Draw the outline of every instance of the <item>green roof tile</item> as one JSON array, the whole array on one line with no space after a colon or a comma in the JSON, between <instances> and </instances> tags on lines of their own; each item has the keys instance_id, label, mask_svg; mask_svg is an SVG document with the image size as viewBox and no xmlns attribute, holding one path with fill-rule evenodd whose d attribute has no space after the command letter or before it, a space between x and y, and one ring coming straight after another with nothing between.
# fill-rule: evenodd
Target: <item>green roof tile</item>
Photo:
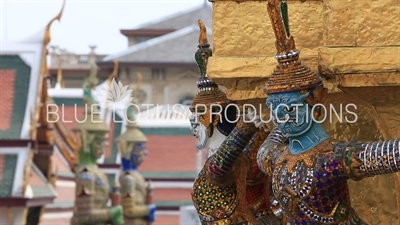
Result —
<instances>
[{"instance_id":1,"label":"green roof tile","mask_svg":"<svg viewBox=\"0 0 400 225\"><path fill-rule=\"evenodd\" d=\"M5 154L4 157L3 171L2 178L0 182L0 198L11 197L15 171L17 163L17 158L19 157L15 154Z\"/></svg>"},{"instance_id":2,"label":"green roof tile","mask_svg":"<svg viewBox=\"0 0 400 225\"><path fill-rule=\"evenodd\" d=\"M83 98L60 98L54 97L52 98L54 102L54 103L58 105L59 106L63 105L66 106L76 106L74 105L81 107L82 105L82 108L85 104L83 100Z\"/></svg>"},{"instance_id":3,"label":"green roof tile","mask_svg":"<svg viewBox=\"0 0 400 225\"><path fill-rule=\"evenodd\" d=\"M159 207L174 207L193 205L193 202L191 201L154 201L154 204Z\"/></svg>"},{"instance_id":4,"label":"green roof tile","mask_svg":"<svg viewBox=\"0 0 400 225\"><path fill-rule=\"evenodd\" d=\"M31 69L18 55L0 55L0 70L15 70L14 94L13 103L12 115L10 124L10 128L6 130L0 130L0 139L20 139L21 130L24 120L25 111L27 104L27 98L29 90L30 77Z\"/></svg>"},{"instance_id":5,"label":"green roof tile","mask_svg":"<svg viewBox=\"0 0 400 225\"><path fill-rule=\"evenodd\" d=\"M192 136L192 132L191 132L190 128L185 128L177 127L173 128L157 127L152 127L150 128L140 128L145 135L157 135L172 136L176 136L185 135Z\"/></svg>"}]
</instances>

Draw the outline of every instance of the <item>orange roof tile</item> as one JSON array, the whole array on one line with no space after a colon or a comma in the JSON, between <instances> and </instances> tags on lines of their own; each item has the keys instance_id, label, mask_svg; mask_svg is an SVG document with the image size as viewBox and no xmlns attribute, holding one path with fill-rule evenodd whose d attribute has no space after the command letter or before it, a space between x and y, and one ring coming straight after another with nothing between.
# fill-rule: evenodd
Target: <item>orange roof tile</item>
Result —
<instances>
[{"instance_id":1,"label":"orange roof tile","mask_svg":"<svg viewBox=\"0 0 400 225\"><path fill-rule=\"evenodd\" d=\"M192 200L191 195L191 188L155 188L153 192L153 201L190 201Z\"/></svg>"},{"instance_id":2,"label":"orange roof tile","mask_svg":"<svg viewBox=\"0 0 400 225\"><path fill-rule=\"evenodd\" d=\"M58 118L61 120L62 120L66 128L70 131L71 131L71 134L75 135L75 134L72 130L75 126L77 124L77 120L83 120L84 118L84 116L85 108L81 106L59 106L58 111L60 117Z\"/></svg>"},{"instance_id":3,"label":"orange roof tile","mask_svg":"<svg viewBox=\"0 0 400 225\"><path fill-rule=\"evenodd\" d=\"M13 106L14 94L14 84L16 76L15 71L16 70L0 70L0 89L2 93L0 96L0 130L6 130L10 128L12 115Z\"/></svg>"},{"instance_id":4,"label":"orange roof tile","mask_svg":"<svg viewBox=\"0 0 400 225\"><path fill-rule=\"evenodd\" d=\"M140 167L140 171L153 172L194 172L196 169L196 155L195 138L192 136L169 136L155 135L153 136L147 136L148 140L147 144L148 154L143 163Z\"/></svg>"},{"instance_id":5,"label":"orange roof tile","mask_svg":"<svg viewBox=\"0 0 400 225\"><path fill-rule=\"evenodd\" d=\"M64 187L56 186L57 197L56 198L54 201L56 202L59 201L73 201L75 197L75 187Z\"/></svg>"},{"instance_id":6,"label":"orange roof tile","mask_svg":"<svg viewBox=\"0 0 400 225\"><path fill-rule=\"evenodd\" d=\"M151 224L154 225L179 225L180 223L180 219L179 215L156 215L155 221Z\"/></svg>"},{"instance_id":7,"label":"orange roof tile","mask_svg":"<svg viewBox=\"0 0 400 225\"><path fill-rule=\"evenodd\" d=\"M31 170L29 182L30 185L35 186L42 186L46 185L36 172L33 170Z\"/></svg>"}]
</instances>

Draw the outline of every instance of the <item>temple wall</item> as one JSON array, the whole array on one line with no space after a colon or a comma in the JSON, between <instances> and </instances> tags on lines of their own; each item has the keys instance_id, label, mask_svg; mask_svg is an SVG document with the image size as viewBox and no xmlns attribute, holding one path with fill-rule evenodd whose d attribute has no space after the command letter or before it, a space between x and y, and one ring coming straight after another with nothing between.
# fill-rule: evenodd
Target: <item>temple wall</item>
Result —
<instances>
[{"instance_id":1,"label":"temple wall","mask_svg":"<svg viewBox=\"0 0 400 225\"><path fill-rule=\"evenodd\" d=\"M295 39L296 47L301 51L300 58L305 65L320 73L330 94L325 104L328 109L332 104L337 111L341 105L354 104L358 107L352 110L358 115L355 123L341 122L336 118L324 122L324 126L332 137L347 141L353 139L369 141L383 139L400 138L400 2L396 0L366 0L362 1L324 0L288 0L290 29ZM267 11L267 0L242 0L238 1L220 0L208 0L213 2L213 56L209 59L208 74L214 81L226 87L228 99L259 105L265 104L266 95L263 91L264 82L274 69L277 63L275 59L275 38ZM393 175L378 176L357 182L349 181L353 206L363 219L370 224L399 224L400 206L400 177L398 173ZM262 108L264 118L268 119L268 112Z\"/></svg>"}]
</instances>

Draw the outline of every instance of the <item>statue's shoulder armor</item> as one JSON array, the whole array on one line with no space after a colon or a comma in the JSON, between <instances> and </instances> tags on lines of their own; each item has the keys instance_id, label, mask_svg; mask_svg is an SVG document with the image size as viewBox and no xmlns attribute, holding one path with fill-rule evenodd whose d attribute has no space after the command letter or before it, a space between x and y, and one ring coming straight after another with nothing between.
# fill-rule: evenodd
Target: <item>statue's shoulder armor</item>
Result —
<instances>
[{"instance_id":1,"label":"statue's shoulder armor","mask_svg":"<svg viewBox=\"0 0 400 225\"><path fill-rule=\"evenodd\" d=\"M88 182L95 181L96 177L96 174L90 169L92 168L84 167L79 167L76 173L76 178L80 181L84 182Z\"/></svg>"},{"instance_id":2,"label":"statue's shoulder armor","mask_svg":"<svg viewBox=\"0 0 400 225\"><path fill-rule=\"evenodd\" d=\"M195 207L199 213L199 216L203 222L210 222L222 219L227 218L234 212L238 204L238 198L237 194L236 183L226 186L219 185L211 182L206 173L204 167L197 177L194 184L192 192L192 196L193 202Z\"/></svg>"},{"instance_id":3,"label":"statue's shoulder armor","mask_svg":"<svg viewBox=\"0 0 400 225\"><path fill-rule=\"evenodd\" d=\"M122 172L120 176L119 177L119 182L121 187L120 191L122 195L131 194L136 190L141 191L143 185L143 181L130 172Z\"/></svg>"},{"instance_id":4,"label":"statue's shoulder armor","mask_svg":"<svg viewBox=\"0 0 400 225\"><path fill-rule=\"evenodd\" d=\"M90 168L84 167L82 167L77 170L76 171L76 195L79 196L84 193L87 195L93 195L95 192L95 188L96 176Z\"/></svg>"},{"instance_id":5,"label":"statue's shoulder armor","mask_svg":"<svg viewBox=\"0 0 400 225\"><path fill-rule=\"evenodd\" d=\"M132 184L136 182L136 178L130 173L128 172L122 172L120 176L119 175L119 180L121 185Z\"/></svg>"}]
</instances>

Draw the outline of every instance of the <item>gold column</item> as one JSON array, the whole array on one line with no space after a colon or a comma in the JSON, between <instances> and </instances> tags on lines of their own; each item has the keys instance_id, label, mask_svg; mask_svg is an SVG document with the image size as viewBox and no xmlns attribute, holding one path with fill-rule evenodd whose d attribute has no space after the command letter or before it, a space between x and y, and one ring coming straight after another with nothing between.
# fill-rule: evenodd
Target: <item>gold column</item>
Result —
<instances>
[{"instance_id":1,"label":"gold column","mask_svg":"<svg viewBox=\"0 0 400 225\"><path fill-rule=\"evenodd\" d=\"M326 79L324 82L330 93L326 105L328 109L331 104L338 111L339 106L352 103L356 105L357 122L353 124L338 121L335 117L325 122L324 126L332 137L343 140L357 139L362 140L374 140L400 137L400 19L400 0L365 0L361 1L349 0L287 0L289 7L289 18L292 32L296 40L296 46L300 51L302 62L321 74ZM208 74L214 81L226 87L228 98L234 100L265 103L263 88L266 77L270 76L276 64L275 55L275 38L267 12L267 2L263 0L242 0L238 1L220 0L209 0L213 5L213 55L208 62ZM358 182L349 182L353 205L362 218L371 224L399 224L400 204L400 175L398 174L378 176Z\"/></svg>"}]
</instances>

